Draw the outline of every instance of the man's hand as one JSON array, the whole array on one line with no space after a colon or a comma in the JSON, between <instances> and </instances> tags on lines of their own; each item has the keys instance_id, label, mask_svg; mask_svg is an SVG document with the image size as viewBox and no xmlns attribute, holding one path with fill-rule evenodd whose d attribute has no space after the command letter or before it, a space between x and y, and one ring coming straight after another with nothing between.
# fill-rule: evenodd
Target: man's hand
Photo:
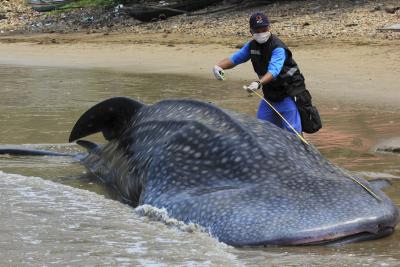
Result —
<instances>
[{"instance_id":1,"label":"man's hand","mask_svg":"<svg viewBox=\"0 0 400 267\"><path fill-rule=\"evenodd\" d=\"M214 75L217 80L225 80L225 74L223 69L217 65L215 65L213 69L213 71Z\"/></svg>"},{"instance_id":2,"label":"man's hand","mask_svg":"<svg viewBox=\"0 0 400 267\"><path fill-rule=\"evenodd\" d=\"M252 82L249 86L245 86L244 88L248 93L252 93L257 90L262 89L262 84L258 81L254 81L256 82Z\"/></svg>"}]
</instances>

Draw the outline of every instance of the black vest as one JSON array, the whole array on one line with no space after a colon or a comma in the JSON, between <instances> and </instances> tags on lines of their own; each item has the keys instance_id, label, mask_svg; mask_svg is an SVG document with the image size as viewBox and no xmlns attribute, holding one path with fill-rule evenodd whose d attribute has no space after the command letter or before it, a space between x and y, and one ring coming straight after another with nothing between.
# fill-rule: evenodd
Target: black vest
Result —
<instances>
[{"instance_id":1,"label":"black vest","mask_svg":"<svg viewBox=\"0 0 400 267\"><path fill-rule=\"evenodd\" d=\"M293 60L291 51L287 47L279 38L272 34L266 43L262 44L257 43L255 40L251 41L250 46L250 57L254 70L260 78L267 73L267 68L271 59L273 50L278 47L286 49L286 58L282 70L276 78L269 83L263 86L263 93L265 98L272 101L279 101L288 96L295 96L304 91L305 87L304 78L299 69L295 61Z\"/></svg>"}]
</instances>

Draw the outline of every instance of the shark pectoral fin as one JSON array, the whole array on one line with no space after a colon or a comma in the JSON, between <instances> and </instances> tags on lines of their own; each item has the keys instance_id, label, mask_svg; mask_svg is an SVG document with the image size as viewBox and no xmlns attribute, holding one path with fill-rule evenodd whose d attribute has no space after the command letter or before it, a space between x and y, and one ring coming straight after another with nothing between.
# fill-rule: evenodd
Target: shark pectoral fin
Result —
<instances>
[{"instance_id":1,"label":"shark pectoral fin","mask_svg":"<svg viewBox=\"0 0 400 267\"><path fill-rule=\"evenodd\" d=\"M372 186L373 187L377 189L383 189L391 186L392 184L390 180L383 178L375 178L377 179L368 180L368 184L369 182Z\"/></svg>"},{"instance_id":2,"label":"shark pectoral fin","mask_svg":"<svg viewBox=\"0 0 400 267\"><path fill-rule=\"evenodd\" d=\"M111 98L97 104L84 113L75 124L69 138L69 143L79 139L98 132L102 132L105 139L110 140L117 138L135 114L144 104L128 98L120 97L114 97L116 98Z\"/></svg>"}]
</instances>

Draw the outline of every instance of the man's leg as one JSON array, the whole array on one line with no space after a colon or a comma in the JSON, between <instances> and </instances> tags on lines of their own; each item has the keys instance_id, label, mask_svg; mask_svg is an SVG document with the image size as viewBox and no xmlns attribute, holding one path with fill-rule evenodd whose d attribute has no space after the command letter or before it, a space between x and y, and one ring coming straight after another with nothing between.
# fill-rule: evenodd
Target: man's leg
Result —
<instances>
[{"instance_id":1,"label":"man's leg","mask_svg":"<svg viewBox=\"0 0 400 267\"><path fill-rule=\"evenodd\" d=\"M279 121L276 114L265 102L266 101L261 100L259 106L257 113L257 118L263 120L268 121L278 126L279 127L281 127L280 123L280 119Z\"/></svg>"},{"instance_id":2,"label":"man's leg","mask_svg":"<svg viewBox=\"0 0 400 267\"><path fill-rule=\"evenodd\" d=\"M292 97L286 97L284 100L279 103L280 104L277 108L277 109L281 114L291 125L297 132L301 134L302 132L302 128L300 115L297 107ZM287 123L282 120L281 124L282 122L281 128L282 128L294 133L293 131Z\"/></svg>"}]
</instances>

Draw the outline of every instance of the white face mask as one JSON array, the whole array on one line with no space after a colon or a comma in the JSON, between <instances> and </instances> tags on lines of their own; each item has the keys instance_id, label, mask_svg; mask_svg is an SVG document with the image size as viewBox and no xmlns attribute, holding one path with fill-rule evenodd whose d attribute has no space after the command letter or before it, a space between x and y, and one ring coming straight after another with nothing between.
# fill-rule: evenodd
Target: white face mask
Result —
<instances>
[{"instance_id":1,"label":"white face mask","mask_svg":"<svg viewBox=\"0 0 400 267\"><path fill-rule=\"evenodd\" d=\"M260 44L266 43L270 37L271 35L271 34L268 30L267 32L259 33L254 33L253 36L254 40Z\"/></svg>"}]
</instances>

